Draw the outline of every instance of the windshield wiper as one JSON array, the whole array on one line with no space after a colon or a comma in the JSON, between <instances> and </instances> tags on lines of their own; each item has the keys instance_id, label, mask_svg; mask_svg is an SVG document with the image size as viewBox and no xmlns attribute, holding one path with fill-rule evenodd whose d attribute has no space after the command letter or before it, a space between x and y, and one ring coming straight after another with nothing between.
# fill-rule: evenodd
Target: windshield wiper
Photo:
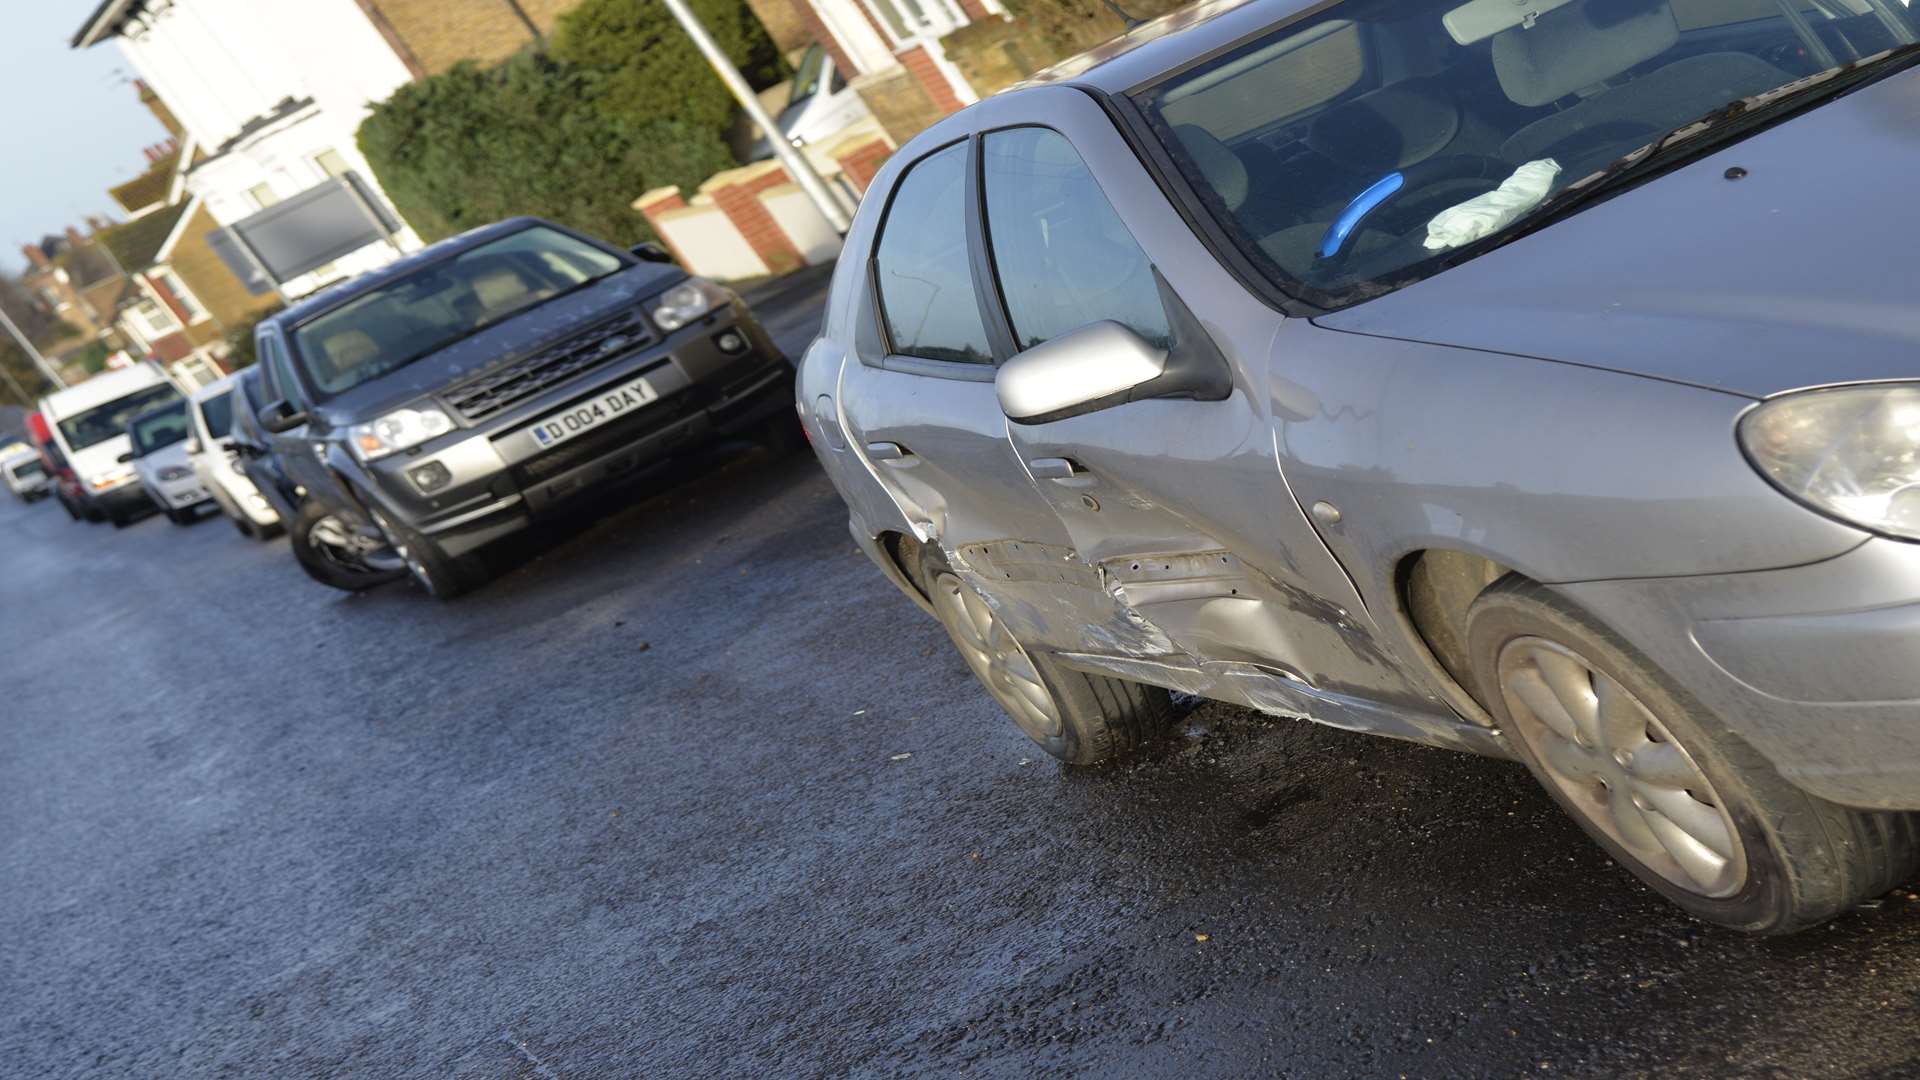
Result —
<instances>
[{"instance_id":1,"label":"windshield wiper","mask_svg":"<svg viewBox=\"0 0 1920 1080\"><path fill-rule=\"evenodd\" d=\"M1518 227L1499 234L1503 240L1514 239L1561 218L1577 208L1644 179L1660 169L1676 164L1676 157L1703 153L1724 139L1702 139L1712 133L1726 135L1753 124L1782 119L1920 60L1920 44L1907 44L1731 102L1666 131L1649 142L1546 199L1518 223Z\"/></svg>"}]
</instances>

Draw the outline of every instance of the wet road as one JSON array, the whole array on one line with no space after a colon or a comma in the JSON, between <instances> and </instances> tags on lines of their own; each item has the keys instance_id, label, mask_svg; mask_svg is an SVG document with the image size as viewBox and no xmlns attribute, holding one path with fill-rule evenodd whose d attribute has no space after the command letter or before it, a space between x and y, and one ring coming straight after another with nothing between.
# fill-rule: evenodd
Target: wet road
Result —
<instances>
[{"instance_id":1,"label":"wet road","mask_svg":"<svg viewBox=\"0 0 1920 1080\"><path fill-rule=\"evenodd\" d=\"M501 580L449 606L397 585L352 599L306 582L281 543L253 545L217 519L181 529L155 517L122 532L70 523L56 505L0 502L0 1076L710 1077L867 1076L1920 1076L1920 903L1904 894L1795 939L1755 941L1688 922L1607 862L1514 766L1203 705L1160 747L1126 767L1066 770L1037 753L974 685L941 633L855 552L837 500L809 458L741 451L679 470L661 490L610 500L598 518L528 549ZM805 312L775 321L804 337Z\"/></svg>"}]
</instances>

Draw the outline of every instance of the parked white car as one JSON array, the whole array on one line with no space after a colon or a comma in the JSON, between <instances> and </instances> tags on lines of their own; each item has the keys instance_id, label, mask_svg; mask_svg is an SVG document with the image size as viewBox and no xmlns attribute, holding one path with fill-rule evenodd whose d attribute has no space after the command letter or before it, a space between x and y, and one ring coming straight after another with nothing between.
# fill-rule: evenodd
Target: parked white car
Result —
<instances>
[{"instance_id":1,"label":"parked white car","mask_svg":"<svg viewBox=\"0 0 1920 1080\"><path fill-rule=\"evenodd\" d=\"M164 402L181 400L179 389L159 366L148 361L131 367L110 371L40 398L37 409L47 423L57 456L69 465L81 486L80 503L75 509L90 521L110 520L117 526L126 525L134 516L147 512L150 501L140 486L132 460L126 425L134 416Z\"/></svg>"},{"instance_id":2,"label":"parked white car","mask_svg":"<svg viewBox=\"0 0 1920 1080\"><path fill-rule=\"evenodd\" d=\"M196 476L187 452L190 425L186 400L177 398L135 416L128 425L133 464L147 493L157 507L176 525L191 524L197 517L200 509L211 501L209 493Z\"/></svg>"},{"instance_id":3,"label":"parked white car","mask_svg":"<svg viewBox=\"0 0 1920 1080\"><path fill-rule=\"evenodd\" d=\"M32 502L50 493L50 481L38 452L30 448L22 448L0 457L0 474L11 494L25 502Z\"/></svg>"},{"instance_id":4,"label":"parked white car","mask_svg":"<svg viewBox=\"0 0 1920 1080\"><path fill-rule=\"evenodd\" d=\"M281 531L279 515L242 470L231 435L236 393L244 393L240 376L229 376L206 385L193 393L189 403L190 433L186 449L198 482L207 490L220 509L242 534L255 539L267 539Z\"/></svg>"},{"instance_id":5,"label":"parked white car","mask_svg":"<svg viewBox=\"0 0 1920 1080\"><path fill-rule=\"evenodd\" d=\"M819 45L808 47L797 66L787 103L774 118L777 126L790 143L797 147L822 142L838 132L871 115L869 108L836 68L832 60ZM753 161L772 157L771 146L763 135L754 142L751 155Z\"/></svg>"}]
</instances>

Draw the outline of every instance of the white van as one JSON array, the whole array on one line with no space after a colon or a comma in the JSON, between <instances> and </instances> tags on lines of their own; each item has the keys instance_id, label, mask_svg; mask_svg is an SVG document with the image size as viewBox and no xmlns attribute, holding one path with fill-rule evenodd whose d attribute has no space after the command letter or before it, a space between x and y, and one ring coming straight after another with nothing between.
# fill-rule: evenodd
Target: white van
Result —
<instances>
[{"instance_id":1,"label":"white van","mask_svg":"<svg viewBox=\"0 0 1920 1080\"><path fill-rule=\"evenodd\" d=\"M75 386L46 395L37 403L54 439L82 487L83 510L89 521L112 520L118 527L153 508L131 464L131 443L126 430L129 419L149 408L184 396L159 366L144 361L127 368L105 372Z\"/></svg>"}]
</instances>

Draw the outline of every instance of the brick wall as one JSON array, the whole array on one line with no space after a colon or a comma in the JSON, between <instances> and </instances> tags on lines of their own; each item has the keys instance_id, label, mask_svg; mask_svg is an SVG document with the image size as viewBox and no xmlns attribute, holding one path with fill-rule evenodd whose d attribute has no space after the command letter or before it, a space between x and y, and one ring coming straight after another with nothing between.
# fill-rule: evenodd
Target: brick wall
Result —
<instances>
[{"instance_id":1,"label":"brick wall","mask_svg":"<svg viewBox=\"0 0 1920 1080\"><path fill-rule=\"evenodd\" d=\"M836 147L834 153L843 173L863 196L871 182L894 149L883 139L874 137L850 146Z\"/></svg>"},{"instance_id":2,"label":"brick wall","mask_svg":"<svg viewBox=\"0 0 1920 1080\"><path fill-rule=\"evenodd\" d=\"M680 250L659 223L658 216L669 211L686 208L687 204L678 187L666 187L647 192L632 204L648 221L656 234L683 267L691 265L685 253Z\"/></svg>"},{"instance_id":3,"label":"brick wall","mask_svg":"<svg viewBox=\"0 0 1920 1080\"><path fill-rule=\"evenodd\" d=\"M952 86L924 46L916 45L898 54L901 63L925 91L936 107L945 115L959 111L964 106Z\"/></svg>"},{"instance_id":4,"label":"brick wall","mask_svg":"<svg viewBox=\"0 0 1920 1080\"><path fill-rule=\"evenodd\" d=\"M719 175L723 182L702 188L731 221L772 273L781 274L801 268L805 263L800 251L757 197L762 191L791 182L784 170L776 166L762 169L748 167ZM741 179L732 179L732 175L744 172L751 174Z\"/></svg>"},{"instance_id":5,"label":"brick wall","mask_svg":"<svg viewBox=\"0 0 1920 1080\"><path fill-rule=\"evenodd\" d=\"M359 0L376 26L384 21L404 59L412 59L425 74L438 74L464 58L488 62L501 60L535 41L528 20L543 34L550 33L558 16L575 6L579 0L517 0L518 13L514 0Z\"/></svg>"},{"instance_id":6,"label":"brick wall","mask_svg":"<svg viewBox=\"0 0 1920 1080\"><path fill-rule=\"evenodd\" d=\"M895 68L860 77L851 83L890 139L901 145L946 115L916 78L904 68Z\"/></svg>"}]
</instances>

